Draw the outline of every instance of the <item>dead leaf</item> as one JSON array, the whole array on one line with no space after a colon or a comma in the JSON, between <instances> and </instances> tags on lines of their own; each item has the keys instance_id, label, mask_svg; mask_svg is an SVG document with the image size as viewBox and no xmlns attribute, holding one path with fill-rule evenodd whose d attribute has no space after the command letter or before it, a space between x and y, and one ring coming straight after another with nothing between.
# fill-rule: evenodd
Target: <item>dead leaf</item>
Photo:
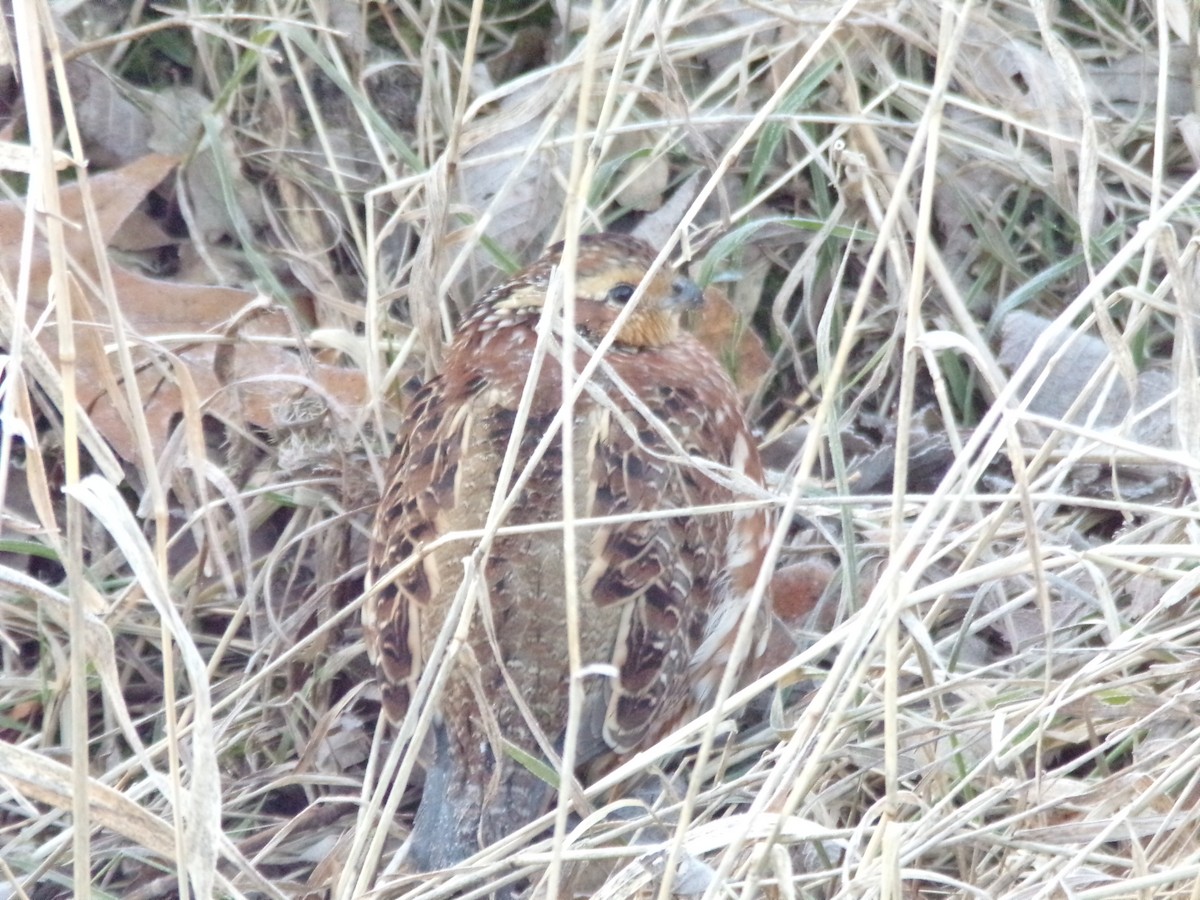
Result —
<instances>
[{"instance_id":1,"label":"dead leaf","mask_svg":"<svg viewBox=\"0 0 1200 900\"><path fill-rule=\"evenodd\" d=\"M476 119L463 132L461 161L457 165L458 198L473 219L500 214L499 225L487 233L500 249L514 259L535 258L557 227L565 200L564 181L569 165L569 154L563 125L552 123L565 120L562 111L555 111L565 86L560 76L531 84L504 97L490 113ZM466 297L479 296L486 286L474 280L474 271L465 271L458 293ZM495 272L496 259L484 249L478 249L473 270L490 274Z\"/></svg>"},{"instance_id":2,"label":"dead leaf","mask_svg":"<svg viewBox=\"0 0 1200 900\"><path fill-rule=\"evenodd\" d=\"M642 238L655 247L662 247L673 233L687 210L698 195L702 180L699 173L693 173L674 189L661 205L641 219L631 232L634 236Z\"/></svg>"},{"instance_id":3,"label":"dead leaf","mask_svg":"<svg viewBox=\"0 0 1200 900\"><path fill-rule=\"evenodd\" d=\"M359 372L319 362L291 348L303 339L282 307L242 290L153 279L112 265L111 273L123 329L129 341L139 399L155 455L162 450L176 420L182 415L210 414L232 423L271 427L280 404L310 389L348 408L363 404L366 386ZM139 453L119 367L109 351L116 333L104 302L92 289L101 280L84 219L82 195L76 184L61 190L63 218L73 226L66 229L66 252L78 271L74 331L77 355L75 366L79 400L98 430L118 455L133 461ZM107 243L147 194L175 166L174 158L150 155L123 168L89 179L100 235ZM53 366L59 367L58 330L53 320L37 324L48 311L45 287L50 281L50 261L44 245L38 245L31 260L31 292L27 323ZM0 203L0 269L11 284L16 282L20 260L20 234L26 212L18 203ZM200 405L185 403L183 383Z\"/></svg>"},{"instance_id":4,"label":"dead leaf","mask_svg":"<svg viewBox=\"0 0 1200 900\"><path fill-rule=\"evenodd\" d=\"M67 62L66 73L76 120L90 165L101 167L120 165L142 157L148 150L152 126L149 116L129 96L144 94L115 80L110 73L85 57Z\"/></svg>"},{"instance_id":5,"label":"dead leaf","mask_svg":"<svg viewBox=\"0 0 1200 900\"><path fill-rule=\"evenodd\" d=\"M1153 446L1174 447L1175 431L1170 405L1162 402L1176 387L1169 372L1152 370L1115 377L1110 389L1105 390L1103 371L1118 351L1104 340L1088 335L1073 336L1065 353L1054 361L1042 387L1029 402L1029 410L1052 419L1065 420L1072 407L1079 403L1069 422L1098 429L1115 429L1128 425L1132 439ZM1036 341L1050 325L1049 320L1018 310L1003 321L999 363L1010 371L1015 370L1031 352ZM1042 368L1049 364L1056 350L1051 349L1041 359Z\"/></svg>"},{"instance_id":6,"label":"dead leaf","mask_svg":"<svg viewBox=\"0 0 1200 900\"><path fill-rule=\"evenodd\" d=\"M1094 93L1096 111L1102 115L1111 115L1115 109L1123 120L1136 120L1139 115L1156 108L1161 89L1165 114L1173 120L1194 110L1192 82L1194 55L1185 45L1173 44L1169 47L1166 68L1161 65L1159 51L1131 54L1118 58L1088 63L1085 69L1089 86Z\"/></svg>"},{"instance_id":7,"label":"dead leaf","mask_svg":"<svg viewBox=\"0 0 1200 900\"><path fill-rule=\"evenodd\" d=\"M698 321L693 323L692 332L723 364L733 379L743 401L747 400L758 388L762 380L772 369L771 359L760 336L742 321L723 289L711 285L704 290L705 304Z\"/></svg>"},{"instance_id":8,"label":"dead leaf","mask_svg":"<svg viewBox=\"0 0 1200 900\"><path fill-rule=\"evenodd\" d=\"M661 207L669 185L670 167L666 156L655 148L655 135L652 129L620 133L614 137L610 153L613 158L623 160L614 176L614 183L619 186L613 197L614 203L620 208L628 210L653 211Z\"/></svg>"}]
</instances>

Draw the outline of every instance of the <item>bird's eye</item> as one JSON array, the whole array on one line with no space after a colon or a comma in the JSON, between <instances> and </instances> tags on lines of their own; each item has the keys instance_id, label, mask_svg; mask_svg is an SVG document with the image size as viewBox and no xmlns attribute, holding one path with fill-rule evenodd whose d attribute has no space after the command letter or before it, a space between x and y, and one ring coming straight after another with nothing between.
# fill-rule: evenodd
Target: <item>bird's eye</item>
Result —
<instances>
[{"instance_id":1,"label":"bird's eye","mask_svg":"<svg viewBox=\"0 0 1200 900\"><path fill-rule=\"evenodd\" d=\"M625 283L620 283L609 289L606 296L606 300L611 303L623 305L632 297L635 291L635 286Z\"/></svg>"}]
</instances>

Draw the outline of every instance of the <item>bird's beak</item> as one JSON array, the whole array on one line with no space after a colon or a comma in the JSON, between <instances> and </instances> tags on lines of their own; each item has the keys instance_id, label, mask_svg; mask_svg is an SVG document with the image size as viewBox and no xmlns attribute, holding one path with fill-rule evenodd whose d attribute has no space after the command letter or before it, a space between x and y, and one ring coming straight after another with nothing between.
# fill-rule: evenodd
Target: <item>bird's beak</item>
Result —
<instances>
[{"instance_id":1,"label":"bird's beak","mask_svg":"<svg viewBox=\"0 0 1200 900\"><path fill-rule=\"evenodd\" d=\"M683 276L677 276L672 283L671 299L667 305L672 308L679 308L684 310L700 308L704 302L703 291L691 280Z\"/></svg>"}]
</instances>

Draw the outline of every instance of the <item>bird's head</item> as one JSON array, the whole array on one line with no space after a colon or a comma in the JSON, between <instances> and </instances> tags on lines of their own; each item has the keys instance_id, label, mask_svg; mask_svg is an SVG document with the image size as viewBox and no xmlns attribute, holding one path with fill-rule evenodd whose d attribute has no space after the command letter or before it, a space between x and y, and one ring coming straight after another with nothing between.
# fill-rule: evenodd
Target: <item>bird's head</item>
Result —
<instances>
[{"instance_id":1,"label":"bird's head","mask_svg":"<svg viewBox=\"0 0 1200 900\"><path fill-rule=\"evenodd\" d=\"M590 338L597 341L604 336L647 275L656 253L645 241L612 232L580 236L575 276L576 326ZM703 303L701 288L685 277L661 269L649 279L635 310L616 336L615 344L631 348L661 347L673 341L680 332L680 313ZM540 309L544 305L552 271L562 261L563 243L551 247L542 258L490 295L492 308L511 311Z\"/></svg>"}]
</instances>

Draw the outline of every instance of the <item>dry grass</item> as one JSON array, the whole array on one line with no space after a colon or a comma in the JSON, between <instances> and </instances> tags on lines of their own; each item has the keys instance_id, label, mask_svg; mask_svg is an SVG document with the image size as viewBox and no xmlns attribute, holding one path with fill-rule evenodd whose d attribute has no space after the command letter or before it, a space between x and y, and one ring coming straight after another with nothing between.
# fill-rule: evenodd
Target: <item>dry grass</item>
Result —
<instances>
[{"instance_id":1,"label":"dry grass","mask_svg":"<svg viewBox=\"0 0 1200 900\"><path fill-rule=\"evenodd\" d=\"M438 0L373 6L276 2L190 14L79 5L55 40L46 2L19 3L7 21L9 140L7 204L41 231L5 233L0 591L0 898L211 896L479 896L493 880L523 874L545 895L550 873L599 898L666 896L661 852L688 860L676 881L703 897L1194 897L1200 895L1200 516L1197 512L1200 166L1195 4L1151 4L626 2L575 6L565 33L548 7L519 16ZM565 230L631 227L692 260L692 274L721 284L772 357L749 410L767 438L783 563L823 556L840 572L791 661L611 781L655 762L681 774L658 810L660 857L630 842L634 820L597 812L558 844L532 831L451 876L406 879L394 866L415 792L380 788L412 770L402 745L374 731L377 705L357 630L366 529L404 383L434 367L447 332L471 297ZM215 414L184 389L169 442L156 444L133 370L151 342L164 378L186 383L183 353L208 331L253 350L267 339L197 320L196 336L111 331L106 376L128 402L130 449L118 454L79 398L71 346L79 322L124 301L102 261L93 281L64 248L75 233L106 243L93 217L63 222L56 210L81 158L96 172L154 151L184 155L183 177L165 184L178 275L263 293L290 308L301 338L271 337L308 368L270 423ZM369 403L339 403L313 366L333 363L364 384ZM55 298L44 320L19 329L27 305ZM696 766L694 736L718 736Z\"/></svg>"}]
</instances>

